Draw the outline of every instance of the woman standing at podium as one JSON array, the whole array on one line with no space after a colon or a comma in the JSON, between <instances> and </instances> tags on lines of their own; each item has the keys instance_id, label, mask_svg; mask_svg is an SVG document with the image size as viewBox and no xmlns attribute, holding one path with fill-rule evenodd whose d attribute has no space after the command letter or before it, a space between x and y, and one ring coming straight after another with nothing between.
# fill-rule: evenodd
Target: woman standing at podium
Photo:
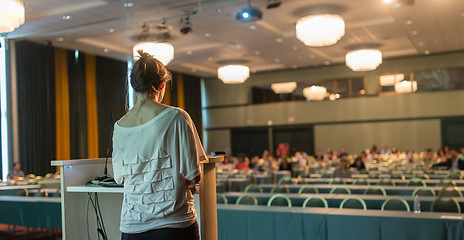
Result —
<instances>
[{"instance_id":1,"label":"woman standing at podium","mask_svg":"<svg viewBox=\"0 0 464 240\"><path fill-rule=\"evenodd\" d=\"M162 104L165 92L166 82L171 81L171 75L162 63L149 54L139 51L140 59L135 63L130 76L132 88L136 91L136 102L133 108L115 124L114 128L112 160L115 180L119 183L124 182L124 198L122 206L120 228L123 240L140 239L199 239L198 225L196 221L197 216L193 204L194 185L200 181L200 161L206 157L193 122L190 117L184 110Z\"/></svg>"}]
</instances>

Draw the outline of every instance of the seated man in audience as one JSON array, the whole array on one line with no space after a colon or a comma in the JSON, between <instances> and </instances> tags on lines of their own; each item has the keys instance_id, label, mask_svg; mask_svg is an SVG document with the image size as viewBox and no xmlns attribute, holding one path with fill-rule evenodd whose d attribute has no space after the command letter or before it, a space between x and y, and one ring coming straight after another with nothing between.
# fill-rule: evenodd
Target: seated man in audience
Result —
<instances>
[{"instance_id":1,"label":"seated man in audience","mask_svg":"<svg viewBox=\"0 0 464 240\"><path fill-rule=\"evenodd\" d=\"M338 157L340 158L344 156L346 156L347 158L348 154L346 148L347 147L342 147Z\"/></svg>"},{"instance_id":2,"label":"seated man in audience","mask_svg":"<svg viewBox=\"0 0 464 240\"><path fill-rule=\"evenodd\" d=\"M348 161L346 157L342 157L340 160L340 162L339 166L333 173L332 178L351 178L352 176L352 174L349 168L348 167Z\"/></svg>"},{"instance_id":3,"label":"seated man in audience","mask_svg":"<svg viewBox=\"0 0 464 240\"><path fill-rule=\"evenodd\" d=\"M385 145L384 146L380 153L382 155L389 155L393 152L387 147L389 146Z\"/></svg>"},{"instance_id":4,"label":"seated man in audience","mask_svg":"<svg viewBox=\"0 0 464 240\"><path fill-rule=\"evenodd\" d=\"M256 171L259 171L261 167L260 162L260 158L258 156L254 156L254 158L253 156L249 165L249 168Z\"/></svg>"},{"instance_id":5,"label":"seated man in audience","mask_svg":"<svg viewBox=\"0 0 464 240\"><path fill-rule=\"evenodd\" d=\"M422 160L426 163L428 163L434 160L435 160L435 158L433 150L431 148L427 148L427 150L426 148L423 155L423 159Z\"/></svg>"},{"instance_id":6,"label":"seated man in audience","mask_svg":"<svg viewBox=\"0 0 464 240\"><path fill-rule=\"evenodd\" d=\"M324 156L321 150L317 150L315 156L314 155L315 160L319 162L319 161L323 161L324 160Z\"/></svg>"},{"instance_id":7,"label":"seated man in audience","mask_svg":"<svg viewBox=\"0 0 464 240\"><path fill-rule=\"evenodd\" d=\"M24 173L21 169L21 167L20 163L13 163L12 168L12 169L9 173L7 177L8 180L12 180L16 179L20 177L24 177Z\"/></svg>"},{"instance_id":8,"label":"seated man in audience","mask_svg":"<svg viewBox=\"0 0 464 240\"><path fill-rule=\"evenodd\" d=\"M452 157L448 158L445 162L443 162L433 165L433 167L442 166L446 166L448 170L453 169L457 169L464 170L464 160L460 160L458 157L458 153L455 149L451 149L450 152L450 156Z\"/></svg>"},{"instance_id":9,"label":"seated man in audience","mask_svg":"<svg viewBox=\"0 0 464 240\"><path fill-rule=\"evenodd\" d=\"M354 169L357 172L361 171L366 169L365 165L361 157L359 155L355 160L353 164L350 165L350 168Z\"/></svg>"},{"instance_id":10,"label":"seated man in audience","mask_svg":"<svg viewBox=\"0 0 464 240\"><path fill-rule=\"evenodd\" d=\"M460 152L461 152L461 156L459 158L460 160L464 160L464 147L461 147Z\"/></svg>"},{"instance_id":11,"label":"seated man in audience","mask_svg":"<svg viewBox=\"0 0 464 240\"><path fill-rule=\"evenodd\" d=\"M238 162L235 166L235 170L236 169L240 171L245 171L249 170L249 166L247 162L246 161L246 156L243 154L239 154L237 158Z\"/></svg>"}]
</instances>

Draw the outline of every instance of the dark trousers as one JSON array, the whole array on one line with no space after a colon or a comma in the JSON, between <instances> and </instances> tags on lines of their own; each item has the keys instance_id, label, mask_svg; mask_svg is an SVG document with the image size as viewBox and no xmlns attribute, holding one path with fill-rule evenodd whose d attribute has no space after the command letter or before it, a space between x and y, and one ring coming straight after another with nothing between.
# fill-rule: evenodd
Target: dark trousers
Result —
<instances>
[{"instance_id":1,"label":"dark trousers","mask_svg":"<svg viewBox=\"0 0 464 240\"><path fill-rule=\"evenodd\" d=\"M121 240L179 240L200 240L199 233L199 229L197 221L188 227L184 228L166 228L156 229L141 233L131 234L126 233L122 233Z\"/></svg>"}]
</instances>

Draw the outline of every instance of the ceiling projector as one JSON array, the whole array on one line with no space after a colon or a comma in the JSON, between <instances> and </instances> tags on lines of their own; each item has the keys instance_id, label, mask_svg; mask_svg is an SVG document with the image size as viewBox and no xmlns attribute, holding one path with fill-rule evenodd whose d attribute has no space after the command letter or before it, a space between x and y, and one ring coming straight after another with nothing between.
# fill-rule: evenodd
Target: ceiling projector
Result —
<instances>
[{"instance_id":1,"label":"ceiling projector","mask_svg":"<svg viewBox=\"0 0 464 240\"><path fill-rule=\"evenodd\" d=\"M241 10L241 11L237 13L236 18L238 20L242 22L251 22L259 20L263 19L262 18L262 12L257 8L253 7L249 7Z\"/></svg>"}]
</instances>

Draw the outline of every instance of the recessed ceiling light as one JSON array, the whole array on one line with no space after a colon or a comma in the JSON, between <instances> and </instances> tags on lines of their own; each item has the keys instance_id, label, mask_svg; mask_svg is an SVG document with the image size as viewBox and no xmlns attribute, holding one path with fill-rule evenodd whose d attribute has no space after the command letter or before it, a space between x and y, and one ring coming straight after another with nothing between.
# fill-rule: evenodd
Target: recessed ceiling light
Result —
<instances>
[{"instance_id":1,"label":"recessed ceiling light","mask_svg":"<svg viewBox=\"0 0 464 240\"><path fill-rule=\"evenodd\" d=\"M256 28L256 26L254 25L252 25L248 28L251 30L255 30Z\"/></svg>"},{"instance_id":2,"label":"recessed ceiling light","mask_svg":"<svg viewBox=\"0 0 464 240\"><path fill-rule=\"evenodd\" d=\"M108 31L109 33L113 33L114 31L114 29L113 28L109 28Z\"/></svg>"},{"instance_id":3,"label":"recessed ceiling light","mask_svg":"<svg viewBox=\"0 0 464 240\"><path fill-rule=\"evenodd\" d=\"M218 13L222 13L222 9L221 8L217 8L216 11Z\"/></svg>"},{"instance_id":4,"label":"recessed ceiling light","mask_svg":"<svg viewBox=\"0 0 464 240\"><path fill-rule=\"evenodd\" d=\"M64 20L70 20L71 18L71 16L69 15L65 15L61 18Z\"/></svg>"},{"instance_id":5,"label":"recessed ceiling light","mask_svg":"<svg viewBox=\"0 0 464 240\"><path fill-rule=\"evenodd\" d=\"M256 55L260 55L260 51L255 51L254 54Z\"/></svg>"},{"instance_id":6,"label":"recessed ceiling light","mask_svg":"<svg viewBox=\"0 0 464 240\"><path fill-rule=\"evenodd\" d=\"M211 33L205 33L205 37L210 37L211 35Z\"/></svg>"},{"instance_id":7,"label":"recessed ceiling light","mask_svg":"<svg viewBox=\"0 0 464 240\"><path fill-rule=\"evenodd\" d=\"M281 38L277 38L276 41L278 43L282 43L283 41L283 39Z\"/></svg>"},{"instance_id":8,"label":"recessed ceiling light","mask_svg":"<svg viewBox=\"0 0 464 240\"><path fill-rule=\"evenodd\" d=\"M416 31L412 31L411 34L415 36L416 35L419 33Z\"/></svg>"},{"instance_id":9,"label":"recessed ceiling light","mask_svg":"<svg viewBox=\"0 0 464 240\"><path fill-rule=\"evenodd\" d=\"M190 51L189 49L187 52L187 55L191 55L192 53L191 49Z\"/></svg>"},{"instance_id":10,"label":"recessed ceiling light","mask_svg":"<svg viewBox=\"0 0 464 240\"><path fill-rule=\"evenodd\" d=\"M65 41L64 40L64 38L62 37L58 37L55 39L59 42Z\"/></svg>"},{"instance_id":11,"label":"recessed ceiling light","mask_svg":"<svg viewBox=\"0 0 464 240\"><path fill-rule=\"evenodd\" d=\"M134 3L130 2L125 2L123 5L124 7L129 8L133 7L134 5Z\"/></svg>"},{"instance_id":12,"label":"recessed ceiling light","mask_svg":"<svg viewBox=\"0 0 464 240\"><path fill-rule=\"evenodd\" d=\"M430 54L430 51L426 50L424 53L427 55Z\"/></svg>"},{"instance_id":13,"label":"recessed ceiling light","mask_svg":"<svg viewBox=\"0 0 464 240\"><path fill-rule=\"evenodd\" d=\"M412 21L411 20L407 20L406 22L405 20L405 24L410 25L412 24Z\"/></svg>"},{"instance_id":14,"label":"recessed ceiling light","mask_svg":"<svg viewBox=\"0 0 464 240\"><path fill-rule=\"evenodd\" d=\"M386 2L387 4L392 2L390 1L392 0L383 0L385 4Z\"/></svg>"},{"instance_id":15,"label":"recessed ceiling light","mask_svg":"<svg viewBox=\"0 0 464 240\"><path fill-rule=\"evenodd\" d=\"M103 51L106 53L108 53L110 50L107 48L106 47Z\"/></svg>"}]
</instances>

